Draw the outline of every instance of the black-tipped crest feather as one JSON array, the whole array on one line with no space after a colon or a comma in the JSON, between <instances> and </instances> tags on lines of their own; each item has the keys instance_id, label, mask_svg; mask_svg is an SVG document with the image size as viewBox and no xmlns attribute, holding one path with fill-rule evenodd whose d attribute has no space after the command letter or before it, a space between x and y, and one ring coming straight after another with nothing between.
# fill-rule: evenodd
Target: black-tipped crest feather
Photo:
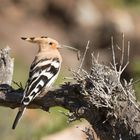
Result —
<instances>
[{"instance_id":1,"label":"black-tipped crest feather","mask_svg":"<svg viewBox=\"0 0 140 140\"><path fill-rule=\"evenodd\" d=\"M36 37L32 37L29 39L33 41L35 38Z\"/></svg>"},{"instance_id":2,"label":"black-tipped crest feather","mask_svg":"<svg viewBox=\"0 0 140 140\"><path fill-rule=\"evenodd\" d=\"M21 37L22 40L26 40L28 38L24 37Z\"/></svg>"}]
</instances>

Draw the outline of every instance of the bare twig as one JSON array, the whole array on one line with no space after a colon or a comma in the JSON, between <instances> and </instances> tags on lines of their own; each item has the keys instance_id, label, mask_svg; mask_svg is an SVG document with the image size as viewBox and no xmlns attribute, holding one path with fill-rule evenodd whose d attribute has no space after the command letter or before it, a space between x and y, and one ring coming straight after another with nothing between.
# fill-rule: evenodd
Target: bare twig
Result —
<instances>
[{"instance_id":1,"label":"bare twig","mask_svg":"<svg viewBox=\"0 0 140 140\"><path fill-rule=\"evenodd\" d=\"M96 140L95 135L94 137L94 132L91 127L86 127L83 131L83 129L80 130L86 134L86 139L89 140Z\"/></svg>"},{"instance_id":2,"label":"bare twig","mask_svg":"<svg viewBox=\"0 0 140 140\"><path fill-rule=\"evenodd\" d=\"M122 39L122 45L121 54L121 58L120 63L119 72L121 72L123 66L124 60L124 46L125 48L124 41L124 34L123 32Z\"/></svg>"},{"instance_id":3,"label":"bare twig","mask_svg":"<svg viewBox=\"0 0 140 140\"><path fill-rule=\"evenodd\" d=\"M138 79L136 80L129 85L127 86L131 86L140 82L140 79Z\"/></svg>"},{"instance_id":4,"label":"bare twig","mask_svg":"<svg viewBox=\"0 0 140 140\"><path fill-rule=\"evenodd\" d=\"M97 57L94 56L94 52L92 52L91 55L92 60L92 64L93 66L96 62L96 64L99 63L99 54L98 52Z\"/></svg>"},{"instance_id":5,"label":"bare twig","mask_svg":"<svg viewBox=\"0 0 140 140\"><path fill-rule=\"evenodd\" d=\"M125 70L129 63L130 51L130 41L128 41L127 52L127 61L123 68L120 69L120 73L123 73L124 69ZM123 56L124 58L124 55Z\"/></svg>"},{"instance_id":6,"label":"bare twig","mask_svg":"<svg viewBox=\"0 0 140 140\"><path fill-rule=\"evenodd\" d=\"M12 82L19 88L24 89L22 83L20 81L19 83L13 80Z\"/></svg>"},{"instance_id":7,"label":"bare twig","mask_svg":"<svg viewBox=\"0 0 140 140\"><path fill-rule=\"evenodd\" d=\"M113 67L116 73L117 74L118 74L116 64L116 60L114 47L114 41L112 36L111 38L111 42L112 54L113 63Z\"/></svg>"},{"instance_id":8,"label":"bare twig","mask_svg":"<svg viewBox=\"0 0 140 140\"><path fill-rule=\"evenodd\" d=\"M83 57L80 64L79 68L77 72L79 74L81 69L82 69L83 64L86 56L86 54L89 48L89 45L90 41L88 41L86 47Z\"/></svg>"},{"instance_id":9,"label":"bare twig","mask_svg":"<svg viewBox=\"0 0 140 140\"><path fill-rule=\"evenodd\" d=\"M131 80L130 83L125 82L125 86L121 84L120 77L123 71L126 67L122 61L124 59L123 57L121 61L122 65L121 68L121 72L118 72L117 69L116 59L114 47L113 38L112 39L112 43L113 69L106 65L98 63L98 57L96 58L92 53L93 63L94 63L91 68L91 72L89 73L82 68L83 62L85 58L86 53L88 49L89 41L84 54L84 59L82 59L80 67L79 72L71 71L75 80L76 80L74 84L69 82L62 85L57 89L53 91L49 91L46 93L42 93L43 96L37 98L31 102L27 108L37 108L41 109L45 111L49 111L49 108L55 106L60 106L65 108L69 110L71 114L66 114L69 118L69 120L78 120L84 118L90 123L92 127L100 138L102 140L117 140L121 139L126 140L132 140L139 136L140 132L140 113L139 106L135 99L134 92L132 86L126 86L131 84ZM19 107L23 94L23 89L16 90L9 86L4 84L0 86L0 105L3 106L13 108ZM128 59L129 57L129 46L128 48ZM124 57L124 52L122 56Z\"/></svg>"}]
</instances>

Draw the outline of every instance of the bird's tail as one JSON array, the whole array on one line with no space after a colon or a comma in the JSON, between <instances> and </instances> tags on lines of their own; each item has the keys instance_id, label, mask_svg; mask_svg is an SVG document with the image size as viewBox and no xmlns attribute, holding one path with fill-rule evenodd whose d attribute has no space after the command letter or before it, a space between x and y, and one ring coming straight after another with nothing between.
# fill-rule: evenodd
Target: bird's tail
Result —
<instances>
[{"instance_id":1,"label":"bird's tail","mask_svg":"<svg viewBox=\"0 0 140 140\"><path fill-rule=\"evenodd\" d=\"M12 126L12 129L15 129L20 119L26 108L25 104L24 106L23 104L19 109L18 113L17 113L16 117Z\"/></svg>"}]
</instances>

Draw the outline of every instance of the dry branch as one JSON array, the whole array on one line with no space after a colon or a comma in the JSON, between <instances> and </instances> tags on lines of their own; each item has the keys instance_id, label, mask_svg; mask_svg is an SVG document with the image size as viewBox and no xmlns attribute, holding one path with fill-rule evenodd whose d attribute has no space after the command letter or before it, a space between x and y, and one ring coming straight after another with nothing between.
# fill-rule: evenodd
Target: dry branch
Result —
<instances>
[{"instance_id":1,"label":"dry branch","mask_svg":"<svg viewBox=\"0 0 140 140\"><path fill-rule=\"evenodd\" d=\"M73 121L81 118L85 118L91 125L101 140L140 140L140 113L139 106L136 100L131 82L127 83L126 80L123 85L120 81L120 76L124 67L122 66L117 73L114 50L112 47L114 57L113 64L114 62L113 68L98 63L93 54L92 56L93 61L90 74L83 70L81 70L82 74L76 72L72 72L76 81L76 84L68 83L63 84L57 89L53 91L49 91L47 94L43 93L44 96L39 97L32 102L27 108L38 108L43 110L48 111L50 107L56 106L60 106L67 109L71 112L68 113L69 121ZM23 92L22 87L16 90L6 83L3 82L0 87L0 105L2 106L9 107L13 109L20 106L20 102L22 98ZM120 63L123 64L123 62Z\"/></svg>"},{"instance_id":2,"label":"dry branch","mask_svg":"<svg viewBox=\"0 0 140 140\"><path fill-rule=\"evenodd\" d=\"M1 49L0 52L0 84L11 84L13 73L14 59L10 58L9 53L10 49L8 46L4 49Z\"/></svg>"}]
</instances>

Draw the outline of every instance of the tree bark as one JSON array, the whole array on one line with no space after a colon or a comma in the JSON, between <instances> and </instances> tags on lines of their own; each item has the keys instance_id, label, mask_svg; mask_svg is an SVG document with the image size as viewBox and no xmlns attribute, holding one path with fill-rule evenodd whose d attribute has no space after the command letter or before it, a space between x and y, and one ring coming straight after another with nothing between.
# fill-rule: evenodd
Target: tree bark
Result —
<instances>
[{"instance_id":1,"label":"tree bark","mask_svg":"<svg viewBox=\"0 0 140 140\"><path fill-rule=\"evenodd\" d=\"M55 106L60 106L65 108L69 110L70 112L68 116L69 121L73 121L82 118L86 119L91 125L100 139L103 140L140 140L140 108L135 98L134 91L132 86L132 82L127 83L126 81L122 84L120 81L120 73L117 73L116 70L104 65L100 64L96 61L94 61L90 73L85 72L87 71L82 70L82 75L76 72L72 72L76 82L74 83L66 83L62 85L57 89L47 92L43 91L42 96L38 97L33 101L29 104L28 108L37 109L41 109L45 111L49 111L49 108ZM4 61L0 58L1 65L0 66L4 66L6 70L10 68L11 74L8 78L3 78L2 75L6 76L5 75L5 71L1 70L4 68L0 68L0 72L1 74L0 78L4 79L0 86L0 105L5 107L9 107L13 109L20 106L20 102L22 98L24 89L21 88L17 89L13 89L10 85L12 77L12 70L13 72L12 65L13 61ZM6 60L10 58L9 56L4 58ZM1 56L3 55L3 51L1 51Z\"/></svg>"}]
</instances>

